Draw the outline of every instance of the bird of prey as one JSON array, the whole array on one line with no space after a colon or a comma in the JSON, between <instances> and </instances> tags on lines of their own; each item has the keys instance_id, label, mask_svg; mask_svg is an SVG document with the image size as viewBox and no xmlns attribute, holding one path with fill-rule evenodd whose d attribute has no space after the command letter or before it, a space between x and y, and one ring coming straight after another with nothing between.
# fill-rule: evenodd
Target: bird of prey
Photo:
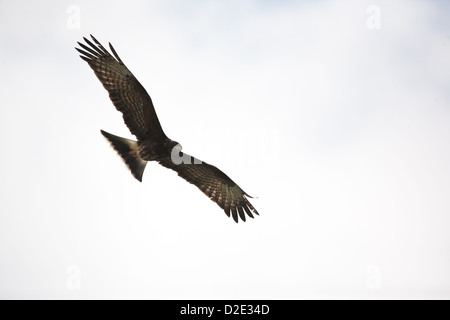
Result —
<instances>
[{"instance_id":1,"label":"bird of prey","mask_svg":"<svg viewBox=\"0 0 450 320\"><path fill-rule=\"evenodd\" d=\"M74 48L80 53L80 57L87 62L108 93L110 98L116 109L122 113L125 124L138 141L131 140L116 136L101 130L102 134L125 162L134 177L141 182L144 170L148 161L156 161L161 165L177 172L179 176L198 187L202 192L221 207L228 217L232 216L236 224L240 219L246 221L246 214L253 219L253 214L259 214L248 200L249 195L224 173L214 166L199 160L181 151L182 147L179 143L168 138L165 134L157 117L151 98L144 88L133 75L120 58L111 44L108 44L113 56L91 34L92 42L84 37L85 44L78 42L79 48Z\"/></svg>"}]
</instances>

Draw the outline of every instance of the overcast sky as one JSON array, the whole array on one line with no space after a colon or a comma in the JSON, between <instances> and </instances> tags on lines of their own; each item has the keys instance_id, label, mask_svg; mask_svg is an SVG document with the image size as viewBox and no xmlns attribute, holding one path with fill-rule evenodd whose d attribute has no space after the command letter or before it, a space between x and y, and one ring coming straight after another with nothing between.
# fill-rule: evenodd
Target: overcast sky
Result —
<instances>
[{"instance_id":1,"label":"overcast sky","mask_svg":"<svg viewBox=\"0 0 450 320\"><path fill-rule=\"evenodd\" d=\"M0 1L0 51L1 71L0 164L0 298L281 299L322 298L450 298L450 34L449 5L443 1L327 1L83 1L10 1ZM256 198L251 201L261 215L248 222L237 224L195 187L154 162L148 164L141 184L135 179L102 136L99 129L128 138L133 138L90 68L74 49L76 42L91 34L104 44L112 42L118 54L151 95L162 127L169 137L181 143L184 151L222 169L248 193Z\"/></svg>"}]
</instances>

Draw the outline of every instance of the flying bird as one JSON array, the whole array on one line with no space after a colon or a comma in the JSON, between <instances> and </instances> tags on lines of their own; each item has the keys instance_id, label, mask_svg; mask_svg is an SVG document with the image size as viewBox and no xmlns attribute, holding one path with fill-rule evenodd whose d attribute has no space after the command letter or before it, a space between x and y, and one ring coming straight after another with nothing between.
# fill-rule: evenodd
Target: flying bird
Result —
<instances>
[{"instance_id":1,"label":"flying bird","mask_svg":"<svg viewBox=\"0 0 450 320\"><path fill-rule=\"evenodd\" d=\"M178 173L179 176L198 187L202 192L221 207L228 217L232 216L236 223L240 220L246 221L246 213L249 217L254 218L253 214L259 214L247 198L253 198L245 192L230 178L218 168L182 152L182 148L179 143L167 137L162 128L155 111L151 98L144 88L125 65L109 42L109 47L113 56L91 35L92 42L84 37L85 44L78 42L79 48L74 48L81 53L80 57L87 62L108 93L110 98L116 109L122 113L125 124L137 139L137 141L116 136L102 130L102 134L125 162L134 177L141 182L144 170L148 161L156 161L161 165Z\"/></svg>"}]
</instances>

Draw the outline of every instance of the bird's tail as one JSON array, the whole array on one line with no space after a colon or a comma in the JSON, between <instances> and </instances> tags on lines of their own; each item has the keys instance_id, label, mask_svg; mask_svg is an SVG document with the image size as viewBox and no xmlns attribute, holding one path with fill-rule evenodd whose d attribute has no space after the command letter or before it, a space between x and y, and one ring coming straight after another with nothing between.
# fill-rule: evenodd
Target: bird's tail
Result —
<instances>
[{"instance_id":1,"label":"bird's tail","mask_svg":"<svg viewBox=\"0 0 450 320\"><path fill-rule=\"evenodd\" d=\"M110 142L112 147L114 148L124 161L128 167L135 178L141 182L143 173L145 169L147 162L139 157L138 152L138 146L137 141L135 141L116 136L101 130L102 135Z\"/></svg>"}]
</instances>

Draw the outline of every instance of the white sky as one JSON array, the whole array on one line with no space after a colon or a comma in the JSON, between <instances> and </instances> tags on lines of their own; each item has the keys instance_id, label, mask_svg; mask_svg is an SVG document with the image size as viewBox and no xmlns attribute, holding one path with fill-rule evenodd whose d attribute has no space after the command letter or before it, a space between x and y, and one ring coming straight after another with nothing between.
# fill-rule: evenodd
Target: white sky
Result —
<instances>
[{"instance_id":1,"label":"white sky","mask_svg":"<svg viewBox=\"0 0 450 320\"><path fill-rule=\"evenodd\" d=\"M89 1L10 1L0 1L0 59L2 63L0 137L1 156L0 247L0 298L290 299L320 298L450 298L450 124L450 7L442 1L188 1L113 1L93 3ZM74 50L76 42L92 33L103 43L112 42L119 55L151 95L164 130L170 138L180 142L186 152L221 168L249 194L259 197L252 202L262 216L237 226L219 207L171 171L152 163L148 164L142 184L136 181L100 134L100 129L128 138L132 137L93 72ZM381 20L373 19L378 8Z\"/></svg>"}]
</instances>

